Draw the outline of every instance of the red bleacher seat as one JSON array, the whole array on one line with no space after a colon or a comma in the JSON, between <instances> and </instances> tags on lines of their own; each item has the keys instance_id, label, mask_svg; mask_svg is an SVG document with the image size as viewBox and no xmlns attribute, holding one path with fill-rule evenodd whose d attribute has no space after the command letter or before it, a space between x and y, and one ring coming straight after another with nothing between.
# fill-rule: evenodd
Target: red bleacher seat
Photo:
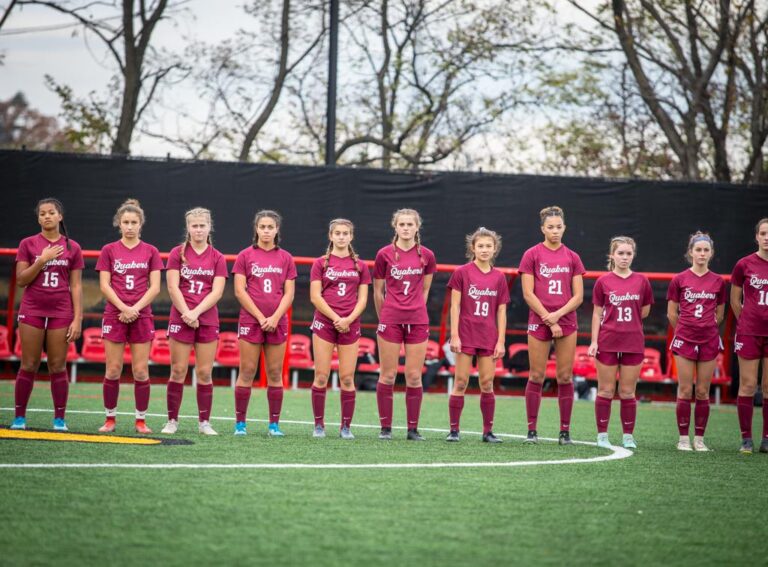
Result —
<instances>
[{"instance_id":1,"label":"red bleacher seat","mask_svg":"<svg viewBox=\"0 0 768 567\"><path fill-rule=\"evenodd\" d=\"M102 363L106 362L105 348L102 337L102 331L100 327L91 327L83 330L82 334L83 344L80 355L86 362ZM132 360L130 345L126 343L123 358L124 364L130 364Z\"/></svg>"},{"instance_id":2,"label":"red bleacher seat","mask_svg":"<svg viewBox=\"0 0 768 567\"><path fill-rule=\"evenodd\" d=\"M662 382L670 380L664 375L661 366L661 353L656 349L650 348L646 348L644 352L644 357L641 368L640 380L648 382Z\"/></svg>"},{"instance_id":3,"label":"red bleacher seat","mask_svg":"<svg viewBox=\"0 0 768 567\"><path fill-rule=\"evenodd\" d=\"M597 377L597 371L594 358L588 355L588 351L589 347L585 345L579 345L576 347L573 371L574 376L581 376L589 380L595 380Z\"/></svg>"},{"instance_id":4,"label":"red bleacher seat","mask_svg":"<svg viewBox=\"0 0 768 567\"><path fill-rule=\"evenodd\" d=\"M226 367L239 367L240 360L238 336L236 332L220 332L215 357L215 361L220 365Z\"/></svg>"},{"instance_id":5,"label":"red bleacher seat","mask_svg":"<svg viewBox=\"0 0 768 567\"><path fill-rule=\"evenodd\" d=\"M307 336L298 334L290 335L289 344L289 355L288 360L289 368L294 369L307 369L312 368L314 364L311 353L311 339Z\"/></svg>"},{"instance_id":6,"label":"red bleacher seat","mask_svg":"<svg viewBox=\"0 0 768 567\"><path fill-rule=\"evenodd\" d=\"M371 362L358 364L357 371L363 373L378 373L380 369L380 365L376 361L376 341L367 337L362 337L359 339L358 352L358 358L363 357L373 361Z\"/></svg>"},{"instance_id":7,"label":"red bleacher seat","mask_svg":"<svg viewBox=\"0 0 768 567\"><path fill-rule=\"evenodd\" d=\"M150 348L149 358L153 363L165 365L170 365L171 361L171 357L169 340L165 329L156 329Z\"/></svg>"},{"instance_id":8,"label":"red bleacher seat","mask_svg":"<svg viewBox=\"0 0 768 567\"><path fill-rule=\"evenodd\" d=\"M10 345L10 334L8 329L5 325L0 325L0 358L8 358L13 356L13 352Z\"/></svg>"}]
</instances>

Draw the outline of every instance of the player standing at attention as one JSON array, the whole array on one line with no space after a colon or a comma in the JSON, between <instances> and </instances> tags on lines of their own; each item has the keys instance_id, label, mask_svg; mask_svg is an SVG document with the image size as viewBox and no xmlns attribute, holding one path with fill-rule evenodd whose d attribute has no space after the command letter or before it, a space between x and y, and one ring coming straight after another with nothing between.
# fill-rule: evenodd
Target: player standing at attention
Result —
<instances>
[{"instance_id":1,"label":"player standing at attention","mask_svg":"<svg viewBox=\"0 0 768 567\"><path fill-rule=\"evenodd\" d=\"M406 392L407 440L424 441L417 429L423 395L422 372L429 333L429 324L426 302L436 267L435 257L432 251L421 245L419 231L422 223L419 212L408 208L395 211L391 223L395 233L392 243L380 249L376 256L374 271L374 302L379 321L377 333L381 369L377 389L377 399L381 428L379 438L387 440L392 438L393 393L401 344L404 344L406 358L405 367Z\"/></svg>"},{"instance_id":2,"label":"player standing at attention","mask_svg":"<svg viewBox=\"0 0 768 567\"><path fill-rule=\"evenodd\" d=\"M228 274L225 257L212 246L211 233L213 229L210 210L203 208L193 208L185 213L186 228L184 243L174 248L169 256L166 268L167 287L172 301L168 330L171 355L171 373L167 388L168 421L160 433L173 434L177 432L179 409L181 405L191 350L194 344L197 397L199 417L198 429L201 434L217 435L209 422L212 403L213 386L211 377L219 332L217 303L221 299Z\"/></svg>"},{"instance_id":3,"label":"player standing at attention","mask_svg":"<svg viewBox=\"0 0 768 567\"><path fill-rule=\"evenodd\" d=\"M645 275L630 271L631 265L636 253L636 245L634 239L624 236L618 236L611 239L608 266L610 273L603 275L596 281L593 291L592 341L588 351L589 355L596 357L598 374L598 392L595 404L595 410L598 434L597 445L603 448L611 448L607 432L610 418L612 400L615 392L617 371L619 376L620 413L623 430L623 447L633 449L637 448L633 435L636 420L637 404L635 392L644 356L644 338L642 320L649 315L653 299L651 284Z\"/></svg>"},{"instance_id":4,"label":"player standing at attention","mask_svg":"<svg viewBox=\"0 0 768 567\"><path fill-rule=\"evenodd\" d=\"M25 288L18 315L19 331L22 348L22 358L15 384L15 418L10 429L26 429L26 410L44 350L46 353L54 411L53 430L67 432L65 417L68 395L68 379L66 364L68 345L80 337L82 318L82 271L84 264L81 249L76 242L68 238L63 216L63 206L57 199L47 198L39 201L35 210L41 232L20 242L16 259L16 275L18 285Z\"/></svg>"},{"instance_id":5,"label":"player standing at attention","mask_svg":"<svg viewBox=\"0 0 768 567\"><path fill-rule=\"evenodd\" d=\"M762 440L759 449L761 453L768 453L768 403L764 400L768 400L768 218L762 218L755 227L755 237L758 247L757 251L739 260L733 269L731 280L730 306L738 320L735 339L735 352L738 356L740 380L737 404L738 417L742 436L741 454L751 454L753 450L752 430L753 410L753 399L757 386L758 368L762 358L763 423Z\"/></svg>"},{"instance_id":6,"label":"player standing at attention","mask_svg":"<svg viewBox=\"0 0 768 567\"><path fill-rule=\"evenodd\" d=\"M708 451L703 439L710 411L709 401L711 381L716 364L716 359L722 348L719 332L719 324L723 321L726 298L726 287L722 277L709 270L709 264L714 254L714 243L708 234L697 232L690 237L686 257L691 264L690 268L676 275L671 282L667 293L668 307L667 315L674 332L670 350L675 357L678 374L677 417L679 434L678 449L684 451L692 450L689 434L694 379L696 375L695 431L693 449L697 451Z\"/></svg>"},{"instance_id":7,"label":"player standing at attention","mask_svg":"<svg viewBox=\"0 0 768 567\"><path fill-rule=\"evenodd\" d=\"M346 219L334 219L329 224L329 244L325 255L316 260L311 268L310 299L316 309L312 324L315 373L312 388L312 404L315 421L314 438L325 438L324 418L326 394L334 347L338 350L339 379L341 386L341 417L340 438L348 440L354 439L350 426L354 412L356 393L354 379L360 333L360 317L366 306L371 278L369 269L359 258L352 246L354 231L353 223Z\"/></svg>"},{"instance_id":8,"label":"player standing at attention","mask_svg":"<svg viewBox=\"0 0 768 567\"><path fill-rule=\"evenodd\" d=\"M106 421L99 431L107 433L115 431L120 378L123 366L123 357L126 343L130 345L131 352L136 414L135 428L137 432L147 434L152 432L144 422L150 396L148 361L151 343L154 336L154 323L150 305L160 291L162 262L157 248L140 240L141 231L145 223L145 215L137 200L128 199L119 207L113 219L113 225L121 232L121 240L103 246L95 269L100 272L100 289L107 302L103 316L102 331L106 353L106 366L103 387L103 396L106 413Z\"/></svg>"},{"instance_id":9,"label":"player standing at attention","mask_svg":"<svg viewBox=\"0 0 768 567\"><path fill-rule=\"evenodd\" d=\"M525 393L528 431L525 443L538 443L537 422L547 361L553 341L556 359L556 375L560 416L559 445L571 445L570 424L574 398L574 389L572 377L577 335L577 320L575 311L583 301L583 276L585 269L579 256L561 242L565 229L563 209L552 205L540 211L541 230L545 240L526 251L521 260L519 270L522 276L523 297L530 308L528 326L528 347L530 371Z\"/></svg>"},{"instance_id":10,"label":"player standing at attention","mask_svg":"<svg viewBox=\"0 0 768 567\"><path fill-rule=\"evenodd\" d=\"M235 406L236 414L235 435L246 435L246 415L254 379L263 349L268 383L267 393L269 412L268 434L273 437L281 437L285 434L278 428L283 399L283 386L282 377L288 327L287 312L293 302L297 273L292 255L279 247L279 241L282 218L276 211L263 210L256 213L254 220L254 236L252 245L239 253L233 269L236 297L241 305L238 327L240 355L240 366L235 391Z\"/></svg>"},{"instance_id":11,"label":"player standing at attention","mask_svg":"<svg viewBox=\"0 0 768 567\"><path fill-rule=\"evenodd\" d=\"M467 256L471 262L460 267L452 274L448 286L451 290L451 302L450 315L451 331L450 348L456 355L456 369L453 390L449 398L450 432L445 441L459 442L459 425L473 356L477 357L481 393L480 405L483 422L482 442L500 443L501 439L495 436L492 431L495 409L495 398L493 390L495 371L495 360L503 357L505 348L506 307L509 302L508 286L504 275L492 266L501 248L501 237L495 232L482 227L466 237Z\"/></svg>"}]
</instances>

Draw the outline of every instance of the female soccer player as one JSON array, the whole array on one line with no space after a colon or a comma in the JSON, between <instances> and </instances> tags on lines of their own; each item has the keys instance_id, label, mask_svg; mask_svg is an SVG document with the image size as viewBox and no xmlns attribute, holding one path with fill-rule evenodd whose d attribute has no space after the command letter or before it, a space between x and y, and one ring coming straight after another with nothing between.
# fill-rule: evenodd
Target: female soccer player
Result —
<instances>
[{"instance_id":1,"label":"female soccer player","mask_svg":"<svg viewBox=\"0 0 768 567\"><path fill-rule=\"evenodd\" d=\"M150 305L160 291L162 262L157 248L140 240L141 231L145 223L145 214L137 200L128 199L118 208L112 223L121 233L120 240L103 246L95 269L100 272L100 289L107 302L103 316L102 331L106 354L106 366L103 387L103 396L106 413L106 421L99 431L107 433L115 431L120 377L122 373L125 343L130 344L136 413L135 428L137 432L147 434L152 432L144 420L150 397L148 362L151 343L154 335L154 321Z\"/></svg>"},{"instance_id":2,"label":"female soccer player","mask_svg":"<svg viewBox=\"0 0 768 567\"><path fill-rule=\"evenodd\" d=\"M473 355L477 357L481 393L480 404L483 422L482 442L501 443L500 439L493 434L492 429L495 410L495 399L493 388L495 369L495 359L503 357L505 348L506 306L509 302L509 294L505 276L492 266L501 248L501 237L495 232L482 227L466 237L467 257L471 260L452 274L448 286L451 290L451 302L450 315L451 331L450 348L456 355L455 381L449 401L450 432L445 441L459 442L459 423L464 404L464 394L467 387Z\"/></svg>"},{"instance_id":3,"label":"female soccer player","mask_svg":"<svg viewBox=\"0 0 768 567\"><path fill-rule=\"evenodd\" d=\"M733 269L731 280L730 305L738 320L735 341L735 352L738 356L740 381L737 404L738 417L742 436L741 454L751 454L753 450L752 429L753 407L753 399L757 384L758 367L762 358L762 387L764 400L768 400L768 218L762 218L755 227L755 237L758 247L757 251L739 260ZM763 402L763 429L759 452L768 453L768 403Z\"/></svg>"},{"instance_id":4,"label":"female soccer player","mask_svg":"<svg viewBox=\"0 0 768 567\"><path fill-rule=\"evenodd\" d=\"M408 208L395 211L391 223L396 232L392 243L380 249L376 256L374 271L374 302L379 321L377 333L381 369L377 389L377 400L381 426L380 439L392 439L393 390L397 372L400 345L404 344L406 357L405 368L406 390L407 440L424 441L417 430L423 394L422 373L429 333L429 325L426 302L436 267L435 257L432 251L421 245L419 231L422 224L419 212Z\"/></svg>"},{"instance_id":5,"label":"female soccer player","mask_svg":"<svg viewBox=\"0 0 768 567\"><path fill-rule=\"evenodd\" d=\"M570 445L570 425L574 396L572 376L577 336L577 321L575 311L583 300L583 276L585 269L579 255L562 244L562 237L565 229L563 209L552 205L540 211L541 230L544 236L544 241L525 251L519 269L522 276L522 286L524 298L529 307L528 342L530 371L525 393L528 428L526 443L538 443L537 422L546 367L552 342L554 342L560 421L559 444Z\"/></svg>"},{"instance_id":6,"label":"female soccer player","mask_svg":"<svg viewBox=\"0 0 768 567\"><path fill-rule=\"evenodd\" d=\"M369 269L359 258L352 246L354 231L353 223L346 219L334 219L329 224L329 244L325 255L316 260L311 268L310 299L316 309L312 325L315 374L312 389L312 404L315 421L314 438L325 438L324 418L327 383L330 372L334 346L338 349L339 378L341 386L341 419L340 438L350 440L355 439L350 429L355 406L355 387L354 378L360 334L360 316L365 309L371 280Z\"/></svg>"},{"instance_id":7,"label":"female soccer player","mask_svg":"<svg viewBox=\"0 0 768 567\"><path fill-rule=\"evenodd\" d=\"M645 275L632 272L630 268L636 253L636 245L633 239L625 236L618 236L611 239L608 265L609 273L600 277L595 284L593 291L592 341L588 351L588 355L596 357L598 374L598 393L595 405L595 410L598 433L597 446L604 448L611 448L607 431L610 418L612 400L615 392L617 371L619 375L620 412L623 429L623 447L628 448L637 448L633 435L636 418L637 403L635 393L644 355L644 338L642 320L649 315L653 299L651 284Z\"/></svg>"},{"instance_id":8,"label":"female soccer player","mask_svg":"<svg viewBox=\"0 0 768 567\"><path fill-rule=\"evenodd\" d=\"M213 386L211 377L219 331L218 311L216 305L222 296L228 272L224 256L212 246L211 233L213 229L210 210L203 208L193 208L185 213L186 234L184 243L174 248L169 255L166 271L168 289L172 302L168 331L171 354L171 373L167 388L168 421L161 432L167 434L175 434L178 427L178 414L182 399L192 345L195 350L195 367L197 378L197 398L199 417L198 429L201 434L217 435L209 422L212 403Z\"/></svg>"},{"instance_id":9,"label":"female soccer player","mask_svg":"<svg viewBox=\"0 0 768 567\"><path fill-rule=\"evenodd\" d=\"M694 373L696 377L695 431L693 449L697 451L708 451L703 439L710 411L709 403L710 385L718 354L722 349L718 326L723 319L726 299L726 287L722 277L709 270L709 265L714 253L714 243L708 234L697 232L690 237L686 256L692 267L675 276L668 289L668 318L674 330L671 351L675 357L678 373L677 414L679 434L678 449L684 451L692 450L689 438Z\"/></svg>"},{"instance_id":10,"label":"female soccer player","mask_svg":"<svg viewBox=\"0 0 768 567\"><path fill-rule=\"evenodd\" d=\"M82 317L82 271L84 264L80 246L68 237L63 215L65 210L57 199L47 198L39 201L36 207L36 216L42 229L40 233L22 240L18 248L16 271L18 285L25 288L18 315L19 331L22 348L22 358L15 384L15 417L11 429L25 429L27 406L41 361L42 351L46 352L54 410L53 430L66 432L65 413L68 396L68 378L66 368L67 345L80 337Z\"/></svg>"},{"instance_id":11,"label":"female soccer player","mask_svg":"<svg viewBox=\"0 0 768 567\"><path fill-rule=\"evenodd\" d=\"M283 396L282 375L288 328L286 313L293 302L297 274L293 258L289 253L279 247L279 240L282 218L276 211L262 210L255 214L253 244L238 254L233 270L236 296L241 305L238 327L240 355L240 368L235 390L235 404L236 414L235 435L246 435L246 416L254 377L258 368L260 355L263 349L268 383L267 395L269 410L268 435L281 438L284 434L279 427Z\"/></svg>"}]
</instances>

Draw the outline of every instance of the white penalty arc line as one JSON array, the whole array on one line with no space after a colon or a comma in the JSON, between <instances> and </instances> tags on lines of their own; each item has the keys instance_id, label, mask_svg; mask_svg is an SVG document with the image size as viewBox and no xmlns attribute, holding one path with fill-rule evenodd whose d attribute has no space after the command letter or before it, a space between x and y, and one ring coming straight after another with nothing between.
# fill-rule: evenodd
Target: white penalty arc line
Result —
<instances>
[{"instance_id":1,"label":"white penalty arc line","mask_svg":"<svg viewBox=\"0 0 768 567\"><path fill-rule=\"evenodd\" d=\"M494 462L399 463L210 463L0 463L0 469L72 469L76 468L91 469L119 468L124 469L414 469L425 468L430 469L453 468L502 468L547 465L588 464L619 460L631 457L633 452L622 447L611 446L611 454L594 457L551 460ZM102 415L102 411L78 410L68 410L69 413ZM314 425L314 422L294 420L281 420L281 422L302 425ZM497 437L516 438L525 438L521 435L497 433ZM596 446L595 442L579 441L573 440L574 445ZM361 424L354 424L358 428L378 429L379 425ZM436 428L420 428L424 431L444 433L448 430ZM217 417L211 416L211 420L234 421L232 417ZM52 412L48 409L36 409L28 408L27 412ZM482 435L478 431L461 431L465 434ZM166 417L166 414L154 414L146 413L150 417ZM178 416L182 419L197 419L198 416ZM132 412L118 412L118 415L134 416ZM247 419L252 422L267 422L260 419ZM0 408L0 411L13 411L14 408ZM542 437L541 440L558 441L555 439ZM393 426L393 429L406 429L401 426ZM328 423L328 425L340 425L337 423Z\"/></svg>"}]
</instances>

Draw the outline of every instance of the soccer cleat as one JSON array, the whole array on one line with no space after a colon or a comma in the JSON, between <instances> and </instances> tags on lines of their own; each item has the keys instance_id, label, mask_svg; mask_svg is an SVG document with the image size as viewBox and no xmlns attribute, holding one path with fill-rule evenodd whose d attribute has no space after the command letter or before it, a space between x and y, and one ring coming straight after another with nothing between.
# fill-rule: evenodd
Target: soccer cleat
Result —
<instances>
[{"instance_id":1,"label":"soccer cleat","mask_svg":"<svg viewBox=\"0 0 768 567\"><path fill-rule=\"evenodd\" d=\"M239 421L235 423L234 435L243 436L247 434L246 426L246 422L244 421Z\"/></svg>"},{"instance_id":2,"label":"soccer cleat","mask_svg":"<svg viewBox=\"0 0 768 567\"><path fill-rule=\"evenodd\" d=\"M494 435L493 432L488 432L487 434L483 434L482 438L482 442L487 443L502 443L503 441Z\"/></svg>"},{"instance_id":3,"label":"soccer cleat","mask_svg":"<svg viewBox=\"0 0 768 567\"><path fill-rule=\"evenodd\" d=\"M613 448L609 440L608 433L598 433L597 438L597 446L600 448L609 449Z\"/></svg>"},{"instance_id":4,"label":"soccer cleat","mask_svg":"<svg viewBox=\"0 0 768 567\"><path fill-rule=\"evenodd\" d=\"M768 438L764 438L761 442L759 450L760 453L768 453Z\"/></svg>"},{"instance_id":5,"label":"soccer cleat","mask_svg":"<svg viewBox=\"0 0 768 567\"><path fill-rule=\"evenodd\" d=\"M560 431L558 439L558 444L561 445L572 445L573 441L571 440L569 431Z\"/></svg>"},{"instance_id":6,"label":"soccer cleat","mask_svg":"<svg viewBox=\"0 0 768 567\"><path fill-rule=\"evenodd\" d=\"M382 427L380 432L379 435L379 439L382 440L391 440L392 438L392 432L391 428L386 427Z\"/></svg>"},{"instance_id":7,"label":"soccer cleat","mask_svg":"<svg viewBox=\"0 0 768 567\"><path fill-rule=\"evenodd\" d=\"M161 431L162 434L176 434L178 427L178 421L170 418Z\"/></svg>"},{"instance_id":8,"label":"soccer cleat","mask_svg":"<svg viewBox=\"0 0 768 567\"><path fill-rule=\"evenodd\" d=\"M116 427L116 422L115 418L111 417L107 417L103 426L98 429L99 433L111 433L115 431Z\"/></svg>"},{"instance_id":9,"label":"soccer cleat","mask_svg":"<svg viewBox=\"0 0 768 567\"><path fill-rule=\"evenodd\" d=\"M451 430L445 440L448 442L459 442L460 440L459 430Z\"/></svg>"},{"instance_id":10,"label":"soccer cleat","mask_svg":"<svg viewBox=\"0 0 768 567\"><path fill-rule=\"evenodd\" d=\"M141 419L137 419L135 423L135 432L142 434L151 434L152 430L146 425L145 421Z\"/></svg>"},{"instance_id":11,"label":"soccer cleat","mask_svg":"<svg viewBox=\"0 0 768 567\"><path fill-rule=\"evenodd\" d=\"M10 429L17 430L25 430L26 428L26 421L25 417L16 417L12 423L10 427Z\"/></svg>"},{"instance_id":12,"label":"soccer cleat","mask_svg":"<svg viewBox=\"0 0 768 567\"><path fill-rule=\"evenodd\" d=\"M695 436L693 443L693 449L698 452L705 452L710 451L709 449L705 444L702 436Z\"/></svg>"},{"instance_id":13,"label":"soccer cleat","mask_svg":"<svg viewBox=\"0 0 768 567\"><path fill-rule=\"evenodd\" d=\"M681 451L693 451L689 438L686 436L680 436L677 446L677 449Z\"/></svg>"},{"instance_id":14,"label":"soccer cleat","mask_svg":"<svg viewBox=\"0 0 768 567\"><path fill-rule=\"evenodd\" d=\"M348 440L354 440L355 438L353 434L351 432L349 427L344 427L340 429L340 431L339 435L341 439Z\"/></svg>"},{"instance_id":15,"label":"soccer cleat","mask_svg":"<svg viewBox=\"0 0 768 567\"><path fill-rule=\"evenodd\" d=\"M56 431L61 432L65 432L69 431L65 421L64 418L55 418L53 421L53 430Z\"/></svg>"},{"instance_id":16,"label":"soccer cleat","mask_svg":"<svg viewBox=\"0 0 768 567\"><path fill-rule=\"evenodd\" d=\"M622 441L623 447L626 449L637 449L637 445L635 440L632 434L628 434L624 433Z\"/></svg>"},{"instance_id":17,"label":"soccer cleat","mask_svg":"<svg viewBox=\"0 0 768 567\"><path fill-rule=\"evenodd\" d=\"M409 429L407 433L407 435L406 439L410 441L425 441L424 437L420 435L417 429Z\"/></svg>"},{"instance_id":18,"label":"soccer cleat","mask_svg":"<svg viewBox=\"0 0 768 567\"><path fill-rule=\"evenodd\" d=\"M198 430L200 434L211 436L215 436L219 434L212 428L212 427L208 421L201 421L198 425Z\"/></svg>"},{"instance_id":19,"label":"soccer cleat","mask_svg":"<svg viewBox=\"0 0 768 567\"><path fill-rule=\"evenodd\" d=\"M273 422L275 423L270 423L268 427L268 435L271 437L282 437L286 435L280 430L279 425L277 422Z\"/></svg>"},{"instance_id":20,"label":"soccer cleat","mask_svg":"<svg viewBox=\"0 0 768 567\"><path fill-rule=\"evenodd\" d=\"M313 432L313 437L316 438L325 438L326 436L324 426L316 425Z\"/></svg>"},{"instance_id":21,"label":"soccer cleat","mask_svg":"<svg viewBox=\"0 0 768 567\"><path fill-rule=\"evenodd\" d=\"M529 430L527 434L527 436L523 443L528 444L538 444L537 430Z\"/></svg>"},{"instance_id":22,"label":"soccer cleat","mask_svg":"<svg viewBox=\"0 0 768 567\"><path fill-rule=\"evenodd\" d=\"M739 452L742 454L749 455L753 454L754 448L753 441L750 437L746 439L743 439L740 448Z\"/></svg>"}]
</instances>

